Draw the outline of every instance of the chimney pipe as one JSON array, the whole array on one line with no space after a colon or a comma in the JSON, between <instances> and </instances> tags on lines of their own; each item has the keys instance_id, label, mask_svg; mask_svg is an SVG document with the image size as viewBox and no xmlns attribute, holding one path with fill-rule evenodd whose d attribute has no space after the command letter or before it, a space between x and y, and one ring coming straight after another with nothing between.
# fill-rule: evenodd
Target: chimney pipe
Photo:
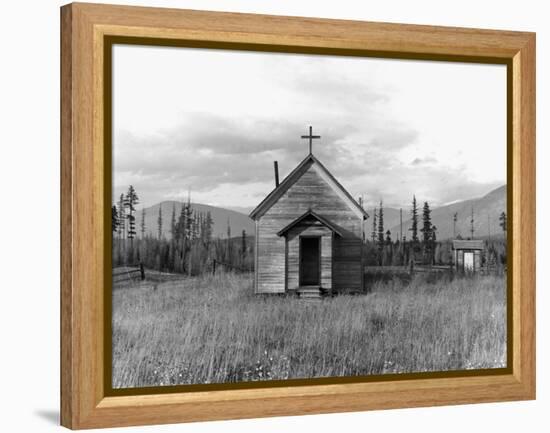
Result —
<instances>
[{"instance_id":1,"label":"chimney pipe","mask_svg":"<svg viewBox=\"0 0 550 433\"><path fill-rule=\"evenodd\" d=\"M275 182L275 186L278 187L279 185L279 176L278 165L278 161L274 161L274 168Z\"/></svg>"}]
</instances>

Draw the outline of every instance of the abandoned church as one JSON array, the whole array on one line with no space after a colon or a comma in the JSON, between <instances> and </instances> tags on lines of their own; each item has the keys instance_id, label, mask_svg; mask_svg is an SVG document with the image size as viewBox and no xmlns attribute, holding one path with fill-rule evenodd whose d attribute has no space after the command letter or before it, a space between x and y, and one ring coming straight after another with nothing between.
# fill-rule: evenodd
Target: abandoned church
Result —
<instances>
[{"instance_id":1,"label":"abandoned church","mask_svg":"<svg viewBox=\"0 0 550 433\"><path fill-rule=\"evenodd\" d=\"M367 213L312 153L312 140L321 137L312 135L311 126L308 134L301 137L309 140L309 154L282 182L278 183L278 168L275 162L275 188L249 215L255 222L255 275L254 284L256 293L297 293L304 297L316 297L322 294L349 291L362 291L364 286L362 242L364 235Z\"/></svg>"}]
</instances>

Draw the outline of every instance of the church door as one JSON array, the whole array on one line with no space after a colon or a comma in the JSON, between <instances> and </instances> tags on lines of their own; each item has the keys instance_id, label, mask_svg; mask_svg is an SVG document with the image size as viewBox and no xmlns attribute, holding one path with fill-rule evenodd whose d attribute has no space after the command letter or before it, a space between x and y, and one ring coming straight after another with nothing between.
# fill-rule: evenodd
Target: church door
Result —
<instances>
[{"instance_id":1,"label":"church door","mask_svg":"<svg viewBox=\"0 0 550 433\"><path fill-rule=\"evenodd\" d=\"M320 285L320 237L300 237L300 286L313 285Z\"/></svg>"}]
</instances>

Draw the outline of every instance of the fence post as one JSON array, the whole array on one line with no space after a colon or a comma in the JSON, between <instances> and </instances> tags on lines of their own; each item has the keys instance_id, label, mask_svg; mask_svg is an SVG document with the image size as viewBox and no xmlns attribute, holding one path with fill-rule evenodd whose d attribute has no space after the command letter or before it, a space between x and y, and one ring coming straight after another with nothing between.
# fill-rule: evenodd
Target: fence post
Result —
<instances>
[{"instance_id":1,"label":"fence post","mask_svg":"<svg viewBox=\"0 0 550 433\"><path fill-rule=\"evenodd\" d=\"M141 280L145 280L145 275L144 266L142 262L141 264L140 262L139 267L140 272Z\"/></svg>"}]
</instances>

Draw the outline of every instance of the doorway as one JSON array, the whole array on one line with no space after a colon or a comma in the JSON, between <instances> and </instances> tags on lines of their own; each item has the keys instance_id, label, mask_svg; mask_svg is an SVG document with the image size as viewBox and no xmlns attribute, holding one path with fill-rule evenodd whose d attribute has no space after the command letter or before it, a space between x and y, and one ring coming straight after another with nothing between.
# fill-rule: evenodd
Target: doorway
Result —
<instances>
[{"instance_id":1,"label":"doorway","mask_svg":"<svg viewBox=\"0 0 550 433\"><path fill-rule=\"evenodd\" d=\"M300 237L300 267L299 271L300 275L300 285L305 286L309 285L314 286L320 286L320 237Z\"/></svg>"},{"instance_id":2,"label":"doorway","mask_svg":"<svg viewBox=\"0 0 550 433\"><path fill-rule=\"evenodd\" d=\"M474 270L474 253L472 252L464 252L464 270L470 272Z\"/></svg>"}]
</instances>

